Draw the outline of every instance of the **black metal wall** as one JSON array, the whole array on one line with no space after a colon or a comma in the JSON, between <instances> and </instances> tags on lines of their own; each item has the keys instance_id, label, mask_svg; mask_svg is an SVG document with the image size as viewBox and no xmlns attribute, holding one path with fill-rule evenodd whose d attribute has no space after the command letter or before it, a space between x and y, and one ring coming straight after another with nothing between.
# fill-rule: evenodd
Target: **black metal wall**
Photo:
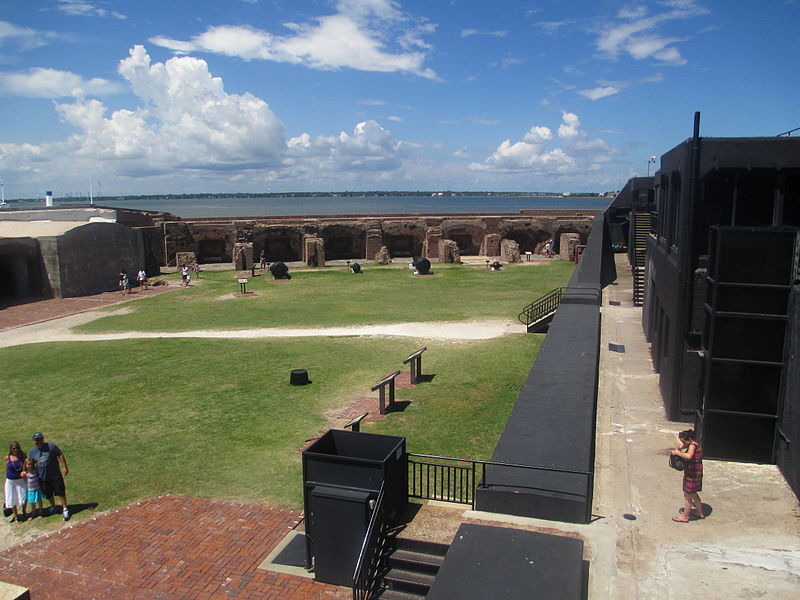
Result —
<instances>
[{"instance_id":1,"label":"black metal wall","mask_svg":"<svg viewBox=\"0 0 800 600\"><path fill-rule=\"evenodd\" d=\"M776 444L777 464L796 496L800 497L800 317L800 285L796 280L790 296L789 305L791 314L795 315L790 324L787 349L787 365L782 396L783 404L778 423L778 432Z\"/></svg>"},{"instance_id":2,"label":"black metal wall","mask_svg":"<svg viewBox=\"0 0 800 600\"><path fill-rule=\"evenodd\" d=\"M591 512L594 459L595 424L600 340L600 310L602 287L616 279L613 256L601 213L596 219L579 264L571 279L541 350L515 405L492 457L493 461L587 472L583 474L488 466L484 485L477 491L476 506L479 510L572 522L587 522Z\"/></svg>"}]
</instances>

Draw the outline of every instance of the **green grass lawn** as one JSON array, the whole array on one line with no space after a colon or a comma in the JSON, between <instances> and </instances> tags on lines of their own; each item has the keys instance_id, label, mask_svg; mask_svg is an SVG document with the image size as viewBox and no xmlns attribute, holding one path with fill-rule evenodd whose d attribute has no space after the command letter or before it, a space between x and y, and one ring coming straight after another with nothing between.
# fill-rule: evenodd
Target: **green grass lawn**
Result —
<instances>
[{"instance_id":1,"label":"green grass lawn","mask_svg":"<svg viewBox=\"0 0 800 600\"><path fill-rule=\"evenodd\" d=\"M58 343L21 346L0 351L5 370L7 415L19 414L0 423L0 439L18 439L27 451L33 431L41 430L66 453L71 470L67 480L71 503L98 503L101 509L123 505L135 500L168 492L233 500L257 500L285 506L302 506L302 489L299 451L305 441L328 429L323 412L345 407L363 395L386 373L402 366L401 361L421 344L416 339L348 337L268 340L128 340L87 343ZM423 370L434 379L411 390L398 390L397 400L410 402L405 410L378 422L367 423L363 430L406 436L409 451L477 458L488 458L543 338L517 334L491 340L464 343L426 342ZM313 384L293 387L288 382L291 368L307 368Z\"/></svg>"},{"instance_id":2,"label":"green grass lawn","mask_svg":"<svg viewBox=\"0 0 800 600\"><path fill-rule=\"evenodd\" d=\"M298 507L302 506L301 446L329 428L328 419L365 394L386 372L403 368L402 359L424 344L423 370L432 380L396 394L408 407L380 421L364 423L363 431L406 436L408 451L468 458L489 458L542 341L542 336L515 334L491 340L452 342L395 337L284 338L243 340L197 339L152 339L34 344L0 350L6 419L0 425L0 439L18 440L28 450L32 432L41 431L64 450L72 470L67 480L70 503L97 503L100 510L122 506L139 499L167 493ZM336 270L301 272L286 283L258 282L259 297L219 300L220 295L231 292L231 272L209 273L200 286L133 302L134 314L101 319L93 329L237 328L274 325L314 326L401 321L511 318L543 288L565 285L572 267L559 262L543 266L509 268L496 274L467 267L434 266L435 278L415 278L402 269L370 269L363 277ZM306 368L313 383L303 387L289 386L289 372L294 368Z\"/></svg>"},{"instance_id":3,"label":"green grass lawn","mask_svg":"<svg viewBox=\"0 0 800 600\"><path fill-rule=\"evenodd\" d=\"M367 267L362 275L353 275L348 269L335 267L319 270L293 270L291 281L273 281L268 274L249 279L248 290L257 292L257 296L235 298L230 296L240 288L231 271L206 271L199 284L155 297L145 302L131 302L131 314L108 317L80 327L82 332L155 331L184 331L198 329L244 329L256 327L321 327L417 321L463 321L492 318L514 319L528 302L567 282L575 265L564 260L538 265L508 265L498 272L466 265L433 264L433 276L415 276L406 268ZM177 282L177 276L169 276L172 283Z\"/></svg>"}]
</instances>

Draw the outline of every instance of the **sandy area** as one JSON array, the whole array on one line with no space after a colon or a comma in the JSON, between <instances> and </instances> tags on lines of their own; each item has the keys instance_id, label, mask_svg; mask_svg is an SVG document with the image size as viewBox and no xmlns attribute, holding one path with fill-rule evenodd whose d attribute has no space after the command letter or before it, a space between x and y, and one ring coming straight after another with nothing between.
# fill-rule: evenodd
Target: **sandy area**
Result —
<instances>
[{"instance_id":1,"label":"sandy area","mask_svg":"<svg viewBox=\"0 0 800 600\"><path fill-rule=\"evenodd\" d=\"M400 323L362 326L319 328L262 328L235 330L199 330L180 332L135 332L92 334L73 333L71 328L108 315L123 314L128 310L123 308L118 311L101 313L87 312L15 328L0 332L0 348L35 343L62 341L97 341L121 339L172 338L211 338L240 339L294 337L361 336L395 336L447 340L475 340L495 338L511 333L524 333L526 328L520 323L507 320L490 320L461 323L437 322Z\"/></svg>"}]
</instances>

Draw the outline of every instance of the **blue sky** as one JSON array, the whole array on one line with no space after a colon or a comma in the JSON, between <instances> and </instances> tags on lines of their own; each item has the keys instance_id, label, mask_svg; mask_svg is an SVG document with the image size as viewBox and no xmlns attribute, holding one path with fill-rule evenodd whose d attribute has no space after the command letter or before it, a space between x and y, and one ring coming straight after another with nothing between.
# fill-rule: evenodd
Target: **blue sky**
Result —
<instances>
[{"instance_id":1,"label":"blue sky","mask_svg":"<svg viewBox=\"0 0 800 600\"><path fill-rule=\"evenodd\" d=\"M88 194L90 186L106 195L212 192L387 190L607 191L621 188L629 177L658 168L648 163L691 135L693 112L700 110L702 136L771 136L800 126L800 0L674 0L621 2L609 0L433 0L202 0L184 1L0 0L0 170L7 198L32 197L52 189L56 196Z\"/></svg>"}]
</instances>

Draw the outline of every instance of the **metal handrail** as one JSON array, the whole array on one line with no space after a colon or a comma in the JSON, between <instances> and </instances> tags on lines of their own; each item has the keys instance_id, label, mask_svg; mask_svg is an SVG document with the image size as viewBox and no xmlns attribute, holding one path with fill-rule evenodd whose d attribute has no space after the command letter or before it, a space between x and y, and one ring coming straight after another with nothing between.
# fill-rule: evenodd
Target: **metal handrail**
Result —
<instances>
[{"instance_id":1,"label":"metal handrail","mask_svg":"<svg viewBox=\"0 0 800 600\"><path fill-rule=\"evenodd\" d=\"M382 562L383 551L386 541L386 521L383 508L384 494L384 484L382 484L373 509L354 571L352 588L353 592L352 596L353 600L369 600L377 589L378 576Z\"/></svg>"},{"instance_id":2,"label":"metal handrail","mask_svg":"<svg viewBox=\"0 0 800 600\"><path fill-rule=\"evenodd\" d=\"M549 467L537 465L531 465L516 463L510 463L498 461L490 461L475 459L466 459L451 457L413 453L407 453L408 457L426 458L440 460L465 462L483 465L521 468L526 469L575 474L586 475L592 475L593 471L578 470L554 467Z\"/></svg>"},{"instance_id":3,"label":"metal handrail","mask_svg":"<svg viewBox=\"0 0 800 600\"><path fill-rule=\"evenodd\" d=\"M559 306L565 287L559 287L549 292L543 296L527 305L517 317L527 327L555 311Z\"/></svg>"},{"instance_id":4,"label":"metal handrail","mask_svg":"<svg viewBox=\"0 0 800 600\"><path fill-rule=\"evenodd\" d=\"M479 481L484 481L486 477L486 467L491 466L581 475L586 477L585 492L581 496L586 498L587 509L586 520L590 521L594 482L594 472L590 471L495 461L490 461L408 453L408 462L410 469L409 496L414 498L468 504L475 509L475 491ZM414 461L413 458L470 464L468 467ZM432 477L430 468L425 469L425 480L418 482L415 464L433 468ZM420 466L420 476L423 470Z\"/></svg>"}]
</instances>

